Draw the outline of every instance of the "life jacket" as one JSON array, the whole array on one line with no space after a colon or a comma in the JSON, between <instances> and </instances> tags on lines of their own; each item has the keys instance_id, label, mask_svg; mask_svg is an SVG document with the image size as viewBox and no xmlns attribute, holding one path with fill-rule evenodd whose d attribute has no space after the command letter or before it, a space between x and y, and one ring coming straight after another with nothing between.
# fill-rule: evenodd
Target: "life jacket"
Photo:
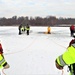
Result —
<instances>
[{"instance_id":1,"label":"life jacket","mask_svg":"<svg viewBox=\"0 0 75 75\"><path fill-rule=\"evenodd\" d=\"M25 31L25 29L22 25L21 30L21 31Z\"/></svg>"},{"instance_id":2,"label":"life jacket","mask_svg":"<svg viewBox=\"0 0 75 75\"><path fill-rule=\"evenodd\" d=\"M61 55L57 57L59 58L56 59L59 65L62 66L73 64L75 63L75 44L72 44L71 46L67 48L66 52L65 52Z\"/></svg>"},{"instance_id":3,"label":"life jacket","mask_svg":"<svg viewBox=\"0 0 75 75\"><path fill-rule=\"evenodd\" d=\"M67 51L65 52L56 59L58 64L61 66L69 65L68 66L70 71L70 75L75 75L75 39L71 40L71 41L68 48L67 47Z\"/></svg>"},{"instance_id":4,"label":"life jacket","mask_svg":"<svg viewBox=\"0 0 75 75\"><path fill-rule=\"evenodd\" d=\"M30 26L26 26L25 30L26 28L26 30L30 30Z\"/></svg>"}]
</instances>

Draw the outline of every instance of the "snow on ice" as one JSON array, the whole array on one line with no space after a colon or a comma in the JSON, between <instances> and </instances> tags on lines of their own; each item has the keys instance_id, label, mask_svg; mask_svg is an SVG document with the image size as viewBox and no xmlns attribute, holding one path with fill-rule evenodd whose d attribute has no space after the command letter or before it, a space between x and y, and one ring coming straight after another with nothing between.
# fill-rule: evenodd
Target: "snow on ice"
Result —
<instances>
[{"instance_id":1,"label":"snow on ice","mask_svg":"<svg viewBox=\"0 0 75 75\"><path fill-rule=\"evenodd\" d=\"M0 27L0 39L4 50L4 54L6 61L10 64L10 68L3 71L7 74L5 75L61 75L62 73L62 71L58 70L55 66L55 61L56 57L60 55L65 51L66 51L66 47L67 48L69 43L72 38L71 36L70 38L70 32L69 27L51 27L51 34L46 34L42 33L47 31L47 27L37 27L35 26L30 28L30 35L27 36L26 33L21 35L18 35L18 29L17 25L16 27L10 26L6 26L8 27L2 26L4 27ZM70 73L68 72L67 71L67 66L64 67L64 71L63 75L67 75Z\"/></svg>"}]
</instances>

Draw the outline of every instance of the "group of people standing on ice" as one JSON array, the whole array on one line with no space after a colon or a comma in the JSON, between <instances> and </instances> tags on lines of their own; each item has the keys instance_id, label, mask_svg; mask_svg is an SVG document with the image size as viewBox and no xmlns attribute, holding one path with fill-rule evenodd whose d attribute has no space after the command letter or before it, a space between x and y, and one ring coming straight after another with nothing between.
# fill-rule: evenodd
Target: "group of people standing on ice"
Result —
<instances>
[{"instance_id":1,"label":"group of people standing on ice","mask_svg":"<svg viewBox=\"0 0 75 75\"><path fill-rule=\"evenodd\" d=\"M29 34L30 28L29 24L25 25L21 25L23 24L19 25L19 35L20 35L26 32L28 36Z\"/></svg>"}]
</instances>

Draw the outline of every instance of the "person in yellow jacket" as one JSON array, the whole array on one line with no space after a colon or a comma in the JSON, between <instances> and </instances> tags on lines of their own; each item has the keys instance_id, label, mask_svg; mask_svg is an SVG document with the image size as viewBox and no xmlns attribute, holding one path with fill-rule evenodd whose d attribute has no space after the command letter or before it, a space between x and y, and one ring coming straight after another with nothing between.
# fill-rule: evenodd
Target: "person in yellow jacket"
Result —
<instances>
[{"instance_id":1,"label":"person in yellow jacket","mask_svg":"<svg viewBox=\"0 0 75 75\"><path fill-rule=\"evenodd\" d=\"M55 63L56 67L60 70L62 70L65 65L69 66L73 64L75 64L75 43L71 44L71 46L67 48L67 50L61 55L56 58ZM71 75L75 75L74 68L73 69L71 72Z\"/></svg>"},{"instance_id":2,"label":"person in yellow jacket","mask_svg":"<svg viewBox=\"0 0 75 75\"><path fill-rule=\"evenodd\" d=\"M68 67L70 72L70 75L75 75L75 63L74 63L72 65L71 63ZM75 33L73 33L73 37L74 37L70 42L68 47L69 47L73 44L75 43Z\"/></svg>"},{"instance_id":3,"label":"person in yellow jacket","mask_svg":"<svg viewBox=\"0 0 75 75\"><path fill-rule=\"evenodd\" d=\"M28 36L29 34L30 27L27 23L25 30L26 28L27 34Z\"/></svg>"},{"instance_id":4,"label":"person in yellow jacket","mask_svg":"<svg viewBox=\"0 0 75 75\"><path fill-rule=\"evenodd\" d=\"M24 31L25 33L25 25L24 27L21 23L21 26L20 24L18 28L19 30L19 35L21 35Z\"/></svg>"},{"instance_id":5,"label":"person in yellow jacket","mask_svg":"<svg viewBox=\"0 0 75 75\"><path fill-rule=\"evenodd\" d=\"M6 60L5 59L3 54L3 50L1 42L0 43L0 70L9 68L10 67Z\"/></svg>"}]
</instances>

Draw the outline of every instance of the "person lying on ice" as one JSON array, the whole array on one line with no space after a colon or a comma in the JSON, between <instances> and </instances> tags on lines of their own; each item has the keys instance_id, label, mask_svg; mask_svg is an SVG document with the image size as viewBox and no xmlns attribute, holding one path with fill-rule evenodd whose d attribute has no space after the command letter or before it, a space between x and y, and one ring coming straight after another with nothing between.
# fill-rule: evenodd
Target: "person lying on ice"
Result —
<instances>
[{"instance_id":1,"label":"person lying on ice","mask_svg":"<svg viewBox=\"0 0 75 75\"><path fill-rule=\"evenodd\" d=\"M65 65L67 65L68 66L70 71L70 75L75 75L75 41L74 43L73 41L69 43L69 45L67 49L64 53L57 57L55 61L55 66L56 64L57 69L62 70Z\"/></svg>"}]
</instances>

